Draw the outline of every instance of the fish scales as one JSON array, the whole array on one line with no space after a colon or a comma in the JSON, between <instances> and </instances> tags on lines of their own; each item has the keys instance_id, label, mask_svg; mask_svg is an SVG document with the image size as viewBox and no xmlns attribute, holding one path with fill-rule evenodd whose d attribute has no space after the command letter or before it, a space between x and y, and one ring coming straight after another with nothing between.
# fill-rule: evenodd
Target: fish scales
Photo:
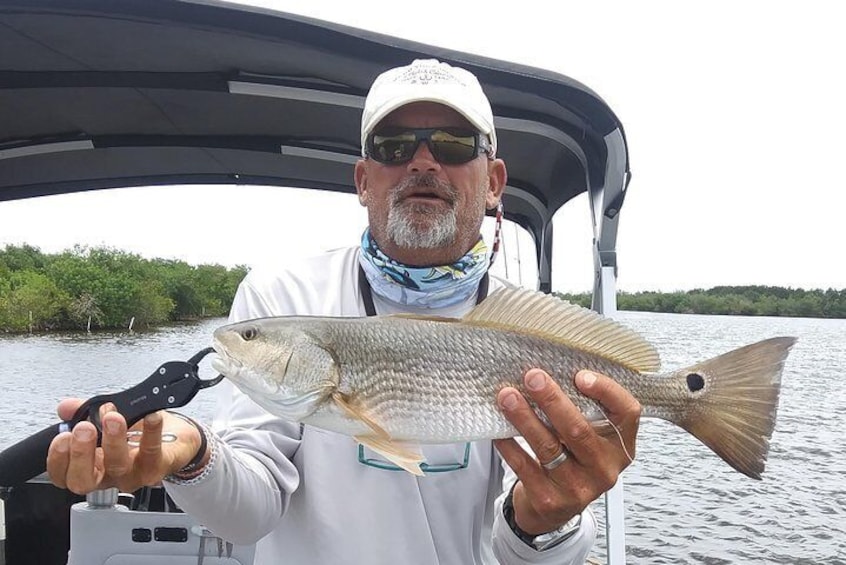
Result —
<instances>
[{"instance_id":1,"label":"fish scales","mask_svg":"<svg viewBox=\"0 0 846 565\"><path fill-rule=\"evenodd\" d=\"M319 323L314 335L335 352L341 367L339 388L342 392L361 399L362 406L396 438L431 443L477 439L481 437L498 438L514 436L517 432L504 417L496 404L496 395L503 387L514 387L523 392L522 376L529 368L538 367L553 375L577 406L592 420L604 419L595 401L581 394L573 383L574 374L581 369L590 369L610 376L634 392L650 390L638 384L644 377L598 356L560 345L539 337L518 332L434 321L388 318L340 320L329 324Z\"/></svg>"}]
</instances>

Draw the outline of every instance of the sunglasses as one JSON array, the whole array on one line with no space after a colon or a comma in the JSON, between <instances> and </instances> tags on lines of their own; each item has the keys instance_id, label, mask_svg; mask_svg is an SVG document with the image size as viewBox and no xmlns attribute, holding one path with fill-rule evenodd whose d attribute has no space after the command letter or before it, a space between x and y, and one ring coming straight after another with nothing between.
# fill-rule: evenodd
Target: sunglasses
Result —
<instances>
[{"instance_id":1,"label":"sunglasses","mask_svg":"<svg viewBox=\"0 0 846 565\"><path fill-rule=\"evenodd\" d=\"M366 141L366 155L379 163L397 165L409 162L413 157L421 142L425 141L432 155L438 163L448 165L456 165L468 163L474 159L482 152L491 154L491 146L486 136L473 130L447 127L427 129L414 129L395 127L386 127L369 135Z\"/></svg>"}]
</instances>

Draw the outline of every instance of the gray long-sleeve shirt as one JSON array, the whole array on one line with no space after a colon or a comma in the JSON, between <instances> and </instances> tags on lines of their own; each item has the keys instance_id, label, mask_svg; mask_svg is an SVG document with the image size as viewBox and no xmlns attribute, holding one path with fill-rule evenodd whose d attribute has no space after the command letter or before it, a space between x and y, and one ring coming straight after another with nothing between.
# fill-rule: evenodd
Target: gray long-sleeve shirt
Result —
<instances>
[{"instance_id":1,"label":"gray long-sleeve shirt","mask_svg":"<svg viewBox=\"0 0 846 565\"><path fill-rule=\"evenodd\" d=\"M471 443L468 468L416 478L408 473L375 468L359 462L359 447L352 438L284 421L269 414L226 382L214 427L221 441L215 441L216 459L208 475L195 484L167 484L167 490L177 503L218 535L235 543L257 543L255 565L288 564L494 564L553 563L557 565L584 563L595 539L596 522L589 510L584 511L579 531L556 547L538 552L517 538L502 518L502 501L514 478L489 441ZM252 271L240 286L231 310L231 321L279 315L364 316L358 285L358 248L333 251L280 272ZM429 463L462 462L466 444L422 447ZM459 317L472 307L474 297L467 302L425 314ZM378 314L399 312L395 306L374 296ZM491 292L502 283L491 280Z\"/></svg>"}]
</instances>

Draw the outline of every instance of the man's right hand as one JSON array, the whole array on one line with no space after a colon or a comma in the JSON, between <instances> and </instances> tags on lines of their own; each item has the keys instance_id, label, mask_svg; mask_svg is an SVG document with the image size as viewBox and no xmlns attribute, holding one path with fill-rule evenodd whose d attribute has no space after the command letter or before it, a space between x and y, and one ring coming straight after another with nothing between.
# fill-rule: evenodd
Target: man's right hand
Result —
<instances>
[{"instance_id":1,"label":"man's right hand","mask_svg":"<svg viewBox=\"0 0 846 565\"><path fill-rule=\"evenodd\" d=\"M164 477L181 469L195 457L201 445L201 435L196 427L182 418L163 411L150 414L131 428L142 432L137 448L127 443L127 427L125 419L109 404L100 409L103 432L101 446L97 447L97 431L94 425L86 421L78 423L71 432L63 432L54 438L49 448L47 459L47 471L54 485L82 494L101 489L116 487L123 492L133 492L141 487L158 485ZM57 411L60 419L69 421L83 401L78 399L65 399L59 403ZM162 430L176 435L176 441L162 443Z\"/></svg>"}]
</instances>

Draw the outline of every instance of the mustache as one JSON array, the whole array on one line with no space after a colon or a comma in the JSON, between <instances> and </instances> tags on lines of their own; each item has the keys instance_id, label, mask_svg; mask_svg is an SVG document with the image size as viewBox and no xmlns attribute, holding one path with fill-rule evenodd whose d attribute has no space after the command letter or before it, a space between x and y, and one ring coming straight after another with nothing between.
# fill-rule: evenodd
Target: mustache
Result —
<instances>
[{"instance_id":1,"label":"mustache","mask_svg":"<svg viewBox=\"0 0 846 565\"><path fill-rule=\"evenodd\" d=\"M434 175L430 174L415 174L407 177L400 181L391 191L391 204L395 206L412 193L421 191L419 189L431 189L431 191L451 204L455 204L458 198L458 190L451 184L438 178Z\"/></svg>"}]
</instances>

